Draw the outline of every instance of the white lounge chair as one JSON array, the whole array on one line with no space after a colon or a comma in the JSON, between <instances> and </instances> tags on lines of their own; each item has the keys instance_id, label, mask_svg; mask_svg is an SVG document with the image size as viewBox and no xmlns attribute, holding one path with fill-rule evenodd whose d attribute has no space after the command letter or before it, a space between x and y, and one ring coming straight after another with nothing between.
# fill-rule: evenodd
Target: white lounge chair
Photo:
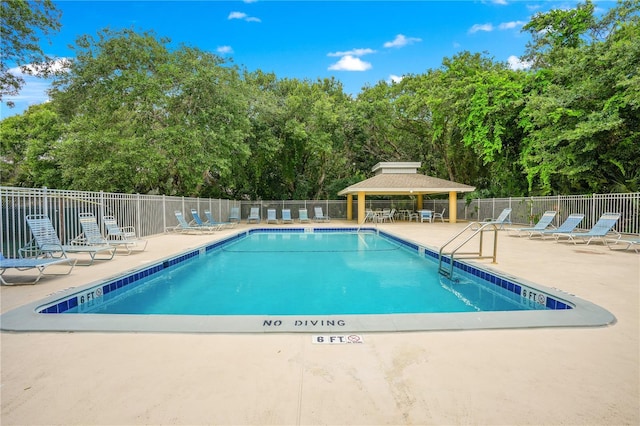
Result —
<instances>
[{"instance_id":1,"label":"white lounge chair","mask_svg":"<svg viewBox=\"0 0 640 426\"><path fill-rule=\"evenodd\" d=\"M68 258L67 253L84 253L90 256L90 262L82 265L89 265L93 264L94 260L109 260L113 258L116 251L115 247L105 244L85 244L77 243L64 245L60 240L48 216L39 214L26 216L26 221L34 238L26 245L18 250L22 254L35 254L35 257Z\"/></svg>"},{"instance_id":2,"label":"white lounge chair","mask_svg":"<svg viewBox=\"0 0 640 426\"><path fill-rule=\"evenodd\" d=\"M116 248L121 247L127 250L127 254L130 254L135 248L135 251L145 251L148 241L138 237L135 227L129 226L120 227L117 222L114 216L108 215L103 217L102 223L106 231L106 241L111 245L115 245Z\"/></svg>"},{"instance_id":3,"label":"white lounge chair","mask_svg":"<svg viewBox=\"0 0 640 426\"><path fill-rule=\"evenodd\" d=\"M125 249L127 255L131 253L132 249L131 248L137 245L136 241L120 238L108 238L103 236L98 225L96 217L91 213L79 213L79 220L83 232L77 237L72 240L71 244L91 245L100 246L107 245L112 246L116 249ZM146 246L146 242L145 240L143 250ZM125 236L121 232L120 236ZM115 232L113 228L111 232Z\"/></svg>"}]
</instances>

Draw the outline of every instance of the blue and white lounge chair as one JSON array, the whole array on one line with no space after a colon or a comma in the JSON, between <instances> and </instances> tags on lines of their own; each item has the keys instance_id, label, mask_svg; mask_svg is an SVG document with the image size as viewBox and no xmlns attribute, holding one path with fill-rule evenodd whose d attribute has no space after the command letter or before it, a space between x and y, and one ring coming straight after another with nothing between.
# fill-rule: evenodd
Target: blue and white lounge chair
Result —
<instances>
[{"instance_id":1,"label":"blue and white lounge chair","mask_svg":"<svg viewBox=\"0 0 640 426\"><path fill-rule=\"evenodd\" d=\"M299 209L299 219L300 223L309 223L310 221L309 217L308 216L308 212L306 208L303 208Z\"/></svg>"},{"instance_id":2,"label":"blue and white lounge chair","mask_svg":"<svg viewBox=\"0 0 640 426\"><path fill-rule=\"evenodd\" d=\"M117 247L121 247L127 250L127 254L130 254L133 250L138 251L145 251L148 241L138 237L135 227L129 226L120 227L114 216L108 215L103 217L103 225L106 231L106 239L109 244Z\"/></svg>"},{"instance_id":3,"label":"blue and white lounge chair","mask_svg":"<svg viewBox=\"0 0 640 426\"><path fill-rule=\"evenodd\" d=\"M569 233L573 232L578 225L583 219L585 215L576 213L568 216L566 220L556 229L548 229L537 231L531 231L529 237L530 238L539 235L543 240L548 235L558 234L563 233Z\"/></svg>"},{"instance_id":4,"label":"blue and white lounge chair","mask_svg":"<svg viewBox=\"0 0 640 426\"><path fill-rule=\"evenodd\" d=\"M205 210L205 215L207 218L207 223L220 226L220 229L227 228L232 228L236 226L238 222L232 221L234 222L220 222L216 221L212 214L209 210Z\"/></svg>"},{"instance_id":5,"label":"blue and white lounge chair","mask_svg":"<svg viewBox=\"0 0 640 426\"><path fill-rule=\"evenodd\" d=\"M271 222L278 224L279 222L276 216L276 209L268 209L267 212L267 216L266 223L273 223Z\"/></svg>"},{"instance_id":6,"label":"blue and white lounge chair","mask_svg":"<svg viewBox=\"0 0 640 426\"><path fill-rule=\"evenodd\" d=\"M26 216L26 221L34 238L25 246L18 251L23 254L26 253L33 254L37 257L66 258L68 253L84 253L90 256L90 262L82 265L89 265L93 264L94 260L109 260L113 258L116 250L113 246L102 244L71 244L63 245L60 240L48 216L39 214Z\"/></svg>"},{"instance_id":7,"label":"blue and white lounge chair","mask_svg":"<svg viewBox=\"0 0 640 426\"><path fill-rule=\"evenodd\" d=\"M68 275L73 269L78 259L64 258L17 258L7 259L0 252L0 282L5 285L20 284L34 284L38 282L43 275ZM10 283L5 280L3 274L10 269L14 269L20 271L25 271L33 269L37 270L38 274L34 281ZM61 273L51 273L45 274L45 270L51 265L67 264L69 267L68 271Z\"/></svg>"},{"instance_id":8,"label":"blue and white lounge chair","mask_svg":"<svg viewBox=\"0 0 640 426\"><path fill-rule=\"evenodd\" d=\"M214 227L216 226L210 224L207 222L203 221L199 215L198 211L196 209L192 208L191 210L192 220L189 224L191 226L201 226L199 227L207 226Z\"/></svg>"},{"instance_id":9,"label":"blue and white lounge chair","mask_svg":"<svg viewBox=\"0 0 640 426\"><path fill-rule=\"evenodd\" d=\"M530 237L532 232L541 231L548 229L550 225L553 228L552 222L556 216L557 212L552 210L553 211L546 211L539 220L533 227L512 228L508 228L507 231L517 233L513 236L522 236L522 233L528 233Z\"/></svg>"},{"instance_id":10,"label":"blue and white lounge chair","mask_svg":"<svg viewBox=\"0 0 640 426\"><path fill-rule=\"evenodd\" d=\"M126 250L126 254L131 254L131 247L135 247L137 243L130 240L120 239L110 239L103 236L98 225L96 217L91 213L79 213L79 221L83 232L77 237L72 240L70 244L75 244L99 246L105 246L103 245L113 246L116 250L120 248ZM145 241L144 247L146 247L146 243Z\"/></svg>"},{"instance_id":11,"label":"blue and white lounge chair","mask_svg":"<svg viewBox=\"0 0 640 426\"><path fill-rule=\"evenodd\" d=\"M618 238L610 240L606 239L605 238L605 242L610 250L617 250L621 251L628 250L632 247L636 253L638 253L638 247L640 247L640 238L630 239L626 239ZM619 244L626 244L626 247L621 248L614 248Z\"/></svg>"},{"instance_id":12,"label":"blue and white lounge chair","mask_svg":"<svg viewBox=\"0 0 640 426\"><path fill-rule=\"evenodd\" d=\"M552 234L558 243L561 238L567 237L566 238L576 244L579 242L588 244L595 239L603 241L606 245L605 238L612 235L620 239L621 235L616 231L613 228L621 215L620 213L609 213L603 213L596 223L589 231L585 232L557 233Z\"/></svg>"},{"instance_id":13,"label":"blue and white lounge chair","mask_svg":"<svg viewBox=\"0 0 640 426\"><path fill-rule=\"evenodd\" d=\"M260 208L258 207L252 207L250 211L250 213L247 219L247 223L253 223L251 222L259 223L261 219L260 218Z\"/></svg>"},{"instance_id":14,"label":"blue and white lounge chair","mask_svg":"<svg viewBox=\"0 0 640 426\"><path fill-rule=\"evenodd\" d=\"M480 222L481 226L486 224L491 223L498 225L498 229L504 229L504 224L511 224L510 215L512 208L505 208L495 220L487 217L484 221Z\"/></svg>"},{"instance_id":15,"label":"blue and white lounge chair","mask_svg":"<svg viewBox=\"0 0 640 426\"><path fill-rule=\"evenodd\" d=\"M293 220L291 216L291 210L289 209L282 209L282 220L281 218L282 223L293 223Z\"/></svg>"},{"instance_id":16,"label":"blue and white lounge chair","mask_svg":"<svg viewBox=\"0 0 640 426\"><path fill-rule=\"evenodd\" d=\"M239 223L241 219L240 216L240 208L238 207L232 207L230 211L230 214L228 218L228 221L231 222Z\"/></svg>"},{"instance_id":17,"label":"blue and white lounge chair","mask_svg":"<svg viewBox=\"0 0 640 426\"><path fill-rule=\"evenodd\" d=\"M187 234L195 234L212 233L219 229L218 227L202 226L194 226L189 224L184 217L181 211L176 210L174 213L179 224L174 227L168 228L165 231L169 232L170 231Z\"/></svg>"},{"instance_id":18,"label":"blue and white lounge chair","mask_svg":"<svg viewBox=\"0 0 640 426\"><path fill-rule=\"evenodd\" d=\"M315 213L314 217L314 221L319 222L328 222L330 221L330 217L328 215L324 215L322 207L314 207L314 211Z\"/></svg>"}]
</instances>

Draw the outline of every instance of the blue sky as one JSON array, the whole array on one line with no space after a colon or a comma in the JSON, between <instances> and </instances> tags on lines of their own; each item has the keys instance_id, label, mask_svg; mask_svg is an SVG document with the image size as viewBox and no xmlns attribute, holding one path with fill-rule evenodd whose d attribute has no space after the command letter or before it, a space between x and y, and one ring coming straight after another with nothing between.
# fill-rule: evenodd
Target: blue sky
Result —
<instances>
[{"instance_id":1,"label":"blue sky","mask_svg":"<svg viewBox=\"0 0 640 426\"><path fill-rule=\"evenodd\" d=\"M94 35L106 26L112 29L131 28L141 31L152 30L160 37L169 37L172 46L189 45L223 56L248 69L274 73L279 78L315 79L333 77L342 82L345 92L356 96L364 86L400 78L407 74L419 74L440 66L444 57L451 57L460 51L486 52L497 61L511 62L515 68L522 65L517 60L525 51L528 35L520 31L522 27L535 13L557 8L574 8L577 1L535 1L513 0L455 1L263 1L56 1L56 6L62 13L62 29L48 41L43 40L42 47L45 52L59 58L72 58L73 51L67 47L73 44L78 36L85 34ZM46 101L47 80L26 77L28 83L19 96L12 99L17 107L10 109L2 103L1 118L21 113L30 105ZM596 4L600 11L614 6L614 1L601 1Z\"/></svg>"}]
</instances>

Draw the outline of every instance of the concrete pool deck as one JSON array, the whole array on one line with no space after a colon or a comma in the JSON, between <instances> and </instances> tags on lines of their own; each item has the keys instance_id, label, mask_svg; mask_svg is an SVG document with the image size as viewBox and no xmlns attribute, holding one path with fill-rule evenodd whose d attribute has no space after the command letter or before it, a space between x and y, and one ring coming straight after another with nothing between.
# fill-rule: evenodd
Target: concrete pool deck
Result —
<instances>
[{"instance_id":1,"label":"concrete pool deck","mask_svg":"<svg viewBox=\"0 0 640 426\"><path fill-rule=\"evenodd\" d=\"M1 333L1 425L53 424L116 425L149 424L227 424L231 425L348 424L374 425L509 424L618 425L640 423L640 256L632 251L615 252L599 244L588 246L512 237L500 232L497 265L480 260L479 264L578 296L611 311L618 320L612 326L589 328L552 328L391 333L361 333L364 344L338 345L313 344L311 333L255 334L54 333ZM75 269L69 276L45 277L38 284L0 288L2 313L68 288L80 286L235 233L237 229L206 236L166 235L151 237L146 251ZM397 223L378 225L381 229L431 247L439 246L465 225ZM348 222L333 221L328 224L312 224L304 226L354 226Z\"/></svg>"}]
</instances>

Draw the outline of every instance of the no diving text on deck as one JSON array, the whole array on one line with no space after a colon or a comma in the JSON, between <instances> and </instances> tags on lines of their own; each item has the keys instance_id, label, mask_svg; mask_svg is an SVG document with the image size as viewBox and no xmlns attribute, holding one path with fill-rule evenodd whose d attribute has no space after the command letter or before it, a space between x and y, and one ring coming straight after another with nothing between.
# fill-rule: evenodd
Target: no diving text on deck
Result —
<instances>
[{"instance_id":1,"label":"no diving text on deck","mask_svg":"<svg viewBox=\"0 0 640 426\"><path fill-rule=\"evenodd\" d=\"M294 320L294 322L279 320L263 320L263 327L279 327L285 325L292 325L296 327L333 327L337 326L342 327L346 325L345 320Z\"/></svg>"}]
</instances>

